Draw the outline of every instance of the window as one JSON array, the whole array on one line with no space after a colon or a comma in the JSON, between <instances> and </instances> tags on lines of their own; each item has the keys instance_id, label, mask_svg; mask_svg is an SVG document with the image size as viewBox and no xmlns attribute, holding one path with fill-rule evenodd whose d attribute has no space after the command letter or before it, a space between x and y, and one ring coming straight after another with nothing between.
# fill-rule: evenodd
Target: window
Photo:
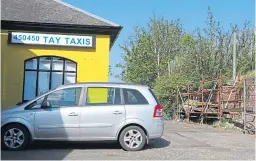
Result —
<instances>
[{"instance_id":1,"label":"window","mask_svg":"<svg viewBox=\"0 0 256 161\"><path fill-rule=\"evenodd\" d=\"M149 90L152 95L157 103L157 104L161 104L160 103L155 94L153 90L149 88Z\"/></svg>"},{"instance_id":2,"label":"window","mask_svg":"<svg viewBox=\"0 0 256 161\"><path fill-rule=\"evenodd\" d=\"M33 102L25 107L26 110L33 109L37 109L41 108L41 105L45 97L43 97Z\"/></svg>"},{"instance_id":3,"label":"window","mask_svg":"<svg viewBox=\"0 0 256 161\"><path fill-rule=\"evenodd\" d=\"M74 88L70 88L59 90L49 94L46 98L47 105L48 105L53 108L66 107L78 106L80 98L82 88L78 87Z\"/></svg>"},{"instance_id":4,"label":"window","mask_svg":"<svg viewBox=\"0 0 256 161\"><path fill-rule=\"evenodd\" d=\"M64 84L75 83L76 81L77 66L76 63L71 61L64 58L56 57L38 57L36 58L30 59L26 61L25 62L24 84L23 97L23 101L28 101L34 98L39 95L57 87Z\"/></svg>"},{"instance_id":5,"label":"window","mask_svg":"<svg viewBox=\"0 0 256 161\"><path fill-rule=\"evenodd\" d=\"M121 97L120 88L116 88L98 87L90 87L88 88L87 89L87 96L86 100L87 100L86 104L89 105L117 105L121 104Z\"/></svg>"},{"instance_id":6,"label":"window","mask_svg":"<svg viewBox=\"0 0 256 161\"><path fill-rule=\"evenodd\" d=\"M148 102L145 98L138 90L130 89L123 89L124 98L125 104L148 104Z\"/></svg>"}]
</instances>

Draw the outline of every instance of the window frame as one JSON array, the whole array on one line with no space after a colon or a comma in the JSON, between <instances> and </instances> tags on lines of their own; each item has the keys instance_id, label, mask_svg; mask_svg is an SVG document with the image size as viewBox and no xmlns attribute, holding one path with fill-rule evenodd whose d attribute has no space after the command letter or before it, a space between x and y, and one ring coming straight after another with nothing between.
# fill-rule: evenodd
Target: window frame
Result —
<instances>
[{"instance_id":1,"label":"window frame","mask_svg":"<svg viewBox=\"0 0 256 161\"><path fill-rule=\"evenodd\" d=\"M85 92L85 88L81 86L74 86L72 87L68 87L54 90L50 92L44 94L44 96L40 96L33 101L27 105L25 106L24 110L29 110L44 109L41 107L44 102L45 104L45 102L50 94L51 94L58 91L72 88L81 88L80 95L78 103L78 105L74 106L67 106L53 107L49 107L45 109L53 109L68 108L78 107L82 106L83 100L83 93ZM40 105L40 108L36 108L36 109L32 107L31 108L27 108L37 101L39 100L42 99L42 101Z\"/></svg>"},{"instance_id":2,"label":"window frame","mask_svg":"<svg viewBox=\"0 0 256 161\"><path fill-rule=\"evenodd\" d=\"M64 84L65 80L65 74L68 73L75 73L75 84L77 81L77 62L74 61L66 58L65 57L61 57L52 55L45 55L43 56L33 57L25 60L24 63L23 80L23 85L22 98L22 102L27 102L31 100L24 100L25 92L24 94L25 86L25 76L26 72L31 71L37 72L36 73L36 86L35 97L38 97L39 77L39 72L49 72L49 90L51 90L52 84L52 77L53 73L57 72L61 72L62 74L62 85ZM40 58L50 58L50 69L40 69ZM63 69L61 70L53 70L53 66L54 58L58 58L63 60ZM76 66L75 71L67 71L66 68L66 61L69 61L75 64ZM26 63L27 63L32 60L33 60L35 59L37 63L36 65L36 69L26 69Z\"/></svg>"},{"instance_id":3,"label":"window frame","mask_svg":"<svg viewBox=\"0 0 256 161\"><path fill-rule=\"evenodd\" d=\"M45 95L43 100L41 104L41 105L47 101L48 96L53 93L56 92L61 91L59 90L64 90L72 88L81 88L79 99L78 104L75 106L65 106L53 107L49 107L46 109L56 109L65 108L69 108L80 107L82 104L83 97L84 87L80 87L78 86L76 87L68 87L55 90L54 91L49 93Z\"/></svg>"},{"instance_id":4,"label":"window frame","mask_svg":"<svg viewBox=\"0 0 256 161\"><path fill-rule=\"evenodd\" d=\"M87 86L84 88L84 92L82 102L82 106L85 107L100 106L117 106L124 105L123 93L122 88L123 87L115 86ZM119 89L120 91L121 103L119 104L95 104L97 103L93 104L88 104L87 102L87 98L88 88L110 88Z\"/></svg>"},{"instance_id":5,"label":"window frame","mask_svg":"<svg viewBox=\"0 0 256 161\"><path fill-rule=\"evenodd\" d=\"M30 103L25 106L24 109L25 110L37 110L42 109L41 106L45 98L45 96L41 96L43 97L39 97L34 100ZM31 107L30 106L39 100L42 99L41 103L37 105L40 107L38 108L33 108L38 104L36 104Z\"/></svg>"}]
</instances>

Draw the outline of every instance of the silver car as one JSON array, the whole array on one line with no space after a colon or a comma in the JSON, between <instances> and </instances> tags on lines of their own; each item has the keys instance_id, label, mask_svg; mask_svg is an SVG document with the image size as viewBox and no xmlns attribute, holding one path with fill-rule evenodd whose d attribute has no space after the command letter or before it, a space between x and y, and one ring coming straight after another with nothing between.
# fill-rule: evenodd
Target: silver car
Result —
<instances>
[{"instance_id":1,"label":"silver car","mask_svg":"<svg viewBox=\"0 0 256 161\"><path fill-rule=\"evenodd\" d=\"M43 94L30 101L7 110L2 111L1 125L2 135L2 148L9 150L19 150L23 149L31 142L37 140L60 141L118 141L124 150L131 151L137 151L143 149L150 139L160 138L163 134L164 128L164 122L162 116L162 107L157 100L153 92L148 86L122 83L78 83L76 84L64 85Z\"/></svg>"}]
</instances>

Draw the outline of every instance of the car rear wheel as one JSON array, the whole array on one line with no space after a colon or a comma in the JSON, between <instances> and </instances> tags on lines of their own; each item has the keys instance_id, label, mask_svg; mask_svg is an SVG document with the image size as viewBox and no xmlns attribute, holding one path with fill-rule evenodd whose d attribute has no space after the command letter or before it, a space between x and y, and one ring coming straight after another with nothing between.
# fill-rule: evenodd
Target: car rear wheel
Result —
<instances>
[{"instance_id":1,"label":"car rear wheel","mask_svg":"<svg viewBox=\"0 0 256 161\"><path fill-rule=\"evenodd\" d=\"M123 149L127 151L138 151L144 148L144 147L146 143L146 137L145 133L140 127L136 126L128 126L130 127L126 127L121 133L119 138L119 142Z\"/></svg>"},{"instance_id":2,"label":"car rear wheel","mask_svg":"<svg viewBox=\"0 0 256 161\"><path fill-rule=\"evenodd\" d=\"M5 126L2 130L2 148L5 150L12 150L12 151L25 149L26 145L27 146L29 139L29 133L27 129L23 126L18 124L12 124Z\"/></svg>"}]
</instances>

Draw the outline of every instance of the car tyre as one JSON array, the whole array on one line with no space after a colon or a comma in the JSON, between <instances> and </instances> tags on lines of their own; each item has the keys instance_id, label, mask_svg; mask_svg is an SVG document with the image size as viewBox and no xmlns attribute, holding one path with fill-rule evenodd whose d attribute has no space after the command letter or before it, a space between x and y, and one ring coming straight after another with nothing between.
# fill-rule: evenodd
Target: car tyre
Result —
<instances>
[{"instance_id":1,"label":"car tyre","mask_svg":"<svg viewBox=\"0 0 256 161\"><path fill-rule=\"evenodd\" d=\"M122 131L119 138L119 142L122 148L127 151L138 151L144 148L147 142L147 138L145 133L140 127L136 126L129 126L122 130ZM130 142L129 140L130 138ZM135 146L132 146L133 145Z\"/></svg>"},{"instance_id":2,"label":"car tyre","mask_svg":"<svg viewBox=\"0 0 256 161\"><path fill-rule=\"evenodd\" d=\"M22 125L16 124L11 124L2 128L2 133L1 135L2 143L1 143L3 151L4 150L15 151L22 150L26 148L29 142L29 136L30 136L28 131L27 128ZM13 146L7 146L11 144L9 143L12 142L13 144ZM7 142L6 143L5 138L7 138Z\"/></svg>"}]
</instances>

